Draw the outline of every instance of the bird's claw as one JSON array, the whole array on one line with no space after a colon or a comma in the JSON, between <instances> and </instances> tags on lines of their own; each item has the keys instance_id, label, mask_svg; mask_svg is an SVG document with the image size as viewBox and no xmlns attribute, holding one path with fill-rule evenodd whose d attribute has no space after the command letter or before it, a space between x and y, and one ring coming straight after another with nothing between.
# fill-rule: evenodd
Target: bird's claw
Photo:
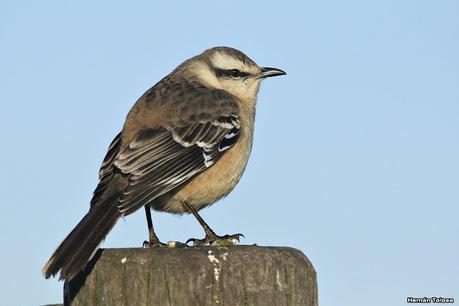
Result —
<instances>
[{"instance_id":1,"label":"bird's claw","mask_svg":"<svg viewBox=\"0 0 459 306\"><path fill-rule=\"evenodd\" d=\"M209 235L208 233L204 239L199 239L191 238L186 241L186 245L187 245L191 242L192 242L192 246L204 246L208 245L213 246L227 247L236 245L240 241L240 237L246 237L242 234L239 233L237 234L220 236L216 235Z\"/></svg>"},{"instance_id":2,"label":"bird's claw","mask_svg":"<svg viewBox=\"0 0 459 306\"><path fill-rule=\"evenodd\" d=\"M151 248L164 247L168 247L168 245L163 243L159 241L144 241L143 244L143 248Z\"/></svg>"},{"instance_id":3,"label":"bird's claw","mask_svg":"<svg viewBox=\"0 0 459 306\"><path fill-rule=\"evenodd\" d=\"M188 245L178 241L168 241L166 244L159 241L144 241L143 244L143 248L155 248L160 247L175 248L179 248L188 247Z\"/></svg>"}]
</instances>

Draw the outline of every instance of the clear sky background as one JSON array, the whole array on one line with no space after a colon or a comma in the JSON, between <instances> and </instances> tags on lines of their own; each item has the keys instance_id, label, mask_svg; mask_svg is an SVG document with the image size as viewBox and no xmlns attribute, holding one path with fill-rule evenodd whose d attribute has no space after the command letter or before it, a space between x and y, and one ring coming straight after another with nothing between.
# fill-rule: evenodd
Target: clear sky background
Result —
<instances>
[{"instance_id":1,"label":"clear sky background","mask_svg":"<svg viewBox=\"0 0 459 306\"><path fill-rule=\"evenodd\" d=\"M242 232L247 237L241 243L297 247L312 261L318 274L320 306L406 305L406 296L442 296L459 298L459 1L454 1L282 1L199 1L164 4L152 1L4 1L0 2L0 49L1 157L0 287L1 305L37 305L62 301L62 283L56 279L44 280L40 271L51 253L88 210L90 197L97 182L98 170L109 143L121 128L128 110L140 95L184 60L212 46L225 45L241 49L260 65L278 67L288 72L287 76L265 80L260 91L253 151L247 170L238 186L229 197L201 213L219 234ZM119 222L104 243L103 247L137 247L147 236L143 210ZM192 216L179 217L156 213L153 217L161 240L183 240L204 235Z\"/></svg>"}]
</instances>

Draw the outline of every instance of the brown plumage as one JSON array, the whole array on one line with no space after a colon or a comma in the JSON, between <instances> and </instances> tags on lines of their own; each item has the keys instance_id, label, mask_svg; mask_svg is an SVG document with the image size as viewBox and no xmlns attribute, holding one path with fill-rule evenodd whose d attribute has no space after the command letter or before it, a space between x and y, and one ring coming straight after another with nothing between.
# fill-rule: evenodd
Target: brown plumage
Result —
<instances>
[{"instance_id":1,"label":"brown plumage","mask_svg":"<svg viewBox=\"0 0 459 306\"><path fill-rule=\"evenodd\" d=\"M240 51L225 46L210 49L186 61L145 93L135 104L128 115L122 131L116 136L110 146L99 173L100 182L94 192L89 211L56 250L44 268L44 273L47 278L60 272L60 279L71 279L79 273L119 218L130 214L142 207L146 208L151 241L146 246L162 246L153 230L149 208L174 213L193 213L206 231L206 238L201 240L192 239L197 244L210 244L220 241L224 244L239 238L239 234L221 237L216 235L196 212L228 194L238 182L245 168L251 151L256 100L260 81L266 77L285 74L281 69L258 67L253 61Z\"/></svg>"}]
</instances>

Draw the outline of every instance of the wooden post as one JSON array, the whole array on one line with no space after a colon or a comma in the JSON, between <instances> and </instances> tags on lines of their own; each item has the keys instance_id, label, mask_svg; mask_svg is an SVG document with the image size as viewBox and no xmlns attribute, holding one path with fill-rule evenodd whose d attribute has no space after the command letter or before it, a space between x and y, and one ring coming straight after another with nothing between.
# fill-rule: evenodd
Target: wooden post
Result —
<instances>
[{"instance_id":1,"label":"wooden post","mask_svg":"<svg viewBox=\"0 0 459 306\"><path fill-rule=\"evenodd\" d=\"M74 279L64 285L64 305L168 305L172 306L239 305L294 305L317 306L318 302L316 275L314 268L307 258L298 249L279 247L237 246L233 247L212 247L133 249L111 249L99 250L84 272Z\"/></svg>"}]
</instances>

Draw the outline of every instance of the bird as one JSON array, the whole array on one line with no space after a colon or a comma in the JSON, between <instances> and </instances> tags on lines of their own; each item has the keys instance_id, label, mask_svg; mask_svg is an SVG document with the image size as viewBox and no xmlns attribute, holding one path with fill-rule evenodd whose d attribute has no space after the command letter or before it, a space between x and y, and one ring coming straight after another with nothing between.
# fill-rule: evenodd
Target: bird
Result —
<instances>
[{"instance_id":1,"label":"bird","mask_svg":"<svg viewBox=\"0 0 459 306\"><path fill-rule=\"evenodd\" d=\"M100 168L98 184L94 191L88 212L57 248L43 268L45 279L58 274L60 280L71 280L81 272L118 220L144 207L148 226L149 240L144 243L145 248L167 246L158 239L153 227L151 210L180 214L193 214L203 228L206 236L202 239L191 239L186 243L192 242L193 246L212 245L232 245L238 242L242 234L218 236L197 212L229 194L239 181L246 167L252 148L257 97L261 81L267 78L286 74L282 69L259 66L244 53L234 48L221 46L208 49L184 62L143 94L129 111L121 131L112 141Z\"/></svg>"}]
</instances>

